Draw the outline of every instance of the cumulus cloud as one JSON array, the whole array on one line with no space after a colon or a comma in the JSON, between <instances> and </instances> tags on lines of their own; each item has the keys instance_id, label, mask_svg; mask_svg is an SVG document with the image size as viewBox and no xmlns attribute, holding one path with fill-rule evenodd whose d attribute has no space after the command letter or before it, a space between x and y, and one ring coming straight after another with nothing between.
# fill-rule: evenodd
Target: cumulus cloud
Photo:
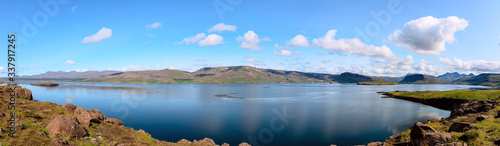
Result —
<instances>
[{"instance_id":1,"label":"cumulus cloud","mask_svg":"<svg viewBox=\"0 0 500 146\"><path fill-rule=\"evenodd\" d=\"M75 62L71 60L67 60L67 61L63 63L66 65L76 65L76 63Z\"/></svg>"},{"instance_id":2,"label":"cumulus cloud","mask_svg":"<svg viewBox=\"0 0 500 146\"><path fill-rule=\"evenodd\" d=\"M152 29L157 28L162 26L162 23L159 22L155 22L155 23L148 25L144 26L147 28Z\"/></svg>"},{"instance_id":3,"label":"cumulus cloud","mask_svg":"<svg viewBox=\"0 0 500 146\"><path fill-rule=\"evenodd\" d=\"M209 46L221 44L225 43L223 41L223 37L219 35L215 34L210 34L212 35L209 35L204 39L199 42L199 45L202 46Z\"/></svg>"},{"instance_id":4,"label":"cumulus cloud","mask_svg":"<svg viewBox=\"0 0 500 146\"><path fill-rule=\"evenodd\" d=\"M223 23L218 23L220 24L217 24L209 29L208 31L209 33L214 32L232 31L236 31L236 29L237 27L233 25L227 25Z\"/></svg>"},{"instance_id":5,"label":"cumulus cloud","mask_svg":"<svg viewBox=\"0 0 500 146\"><path fill-rule=\"evenodd\" d=\"M268 37L265 37L261 40L266 41L270 41L272 40Z\"/></svg>"},{"instance_id":6,"label":"cumulus cloud","mask_svg":"<svg viewBox=\"0 0 500 146\"><path fill-rule=\"evenodd\" d=\"M86 43L97 42L108 38L112 36L112 30L108 28L104 27L101 29L95 34L91 36L85 37L82 41L82 43Z\"/></svg>"},{"instance_id":7,"label":"cumulus cloud","mask_svg":"<svg viewBox=\"0 0 500 146\"><path fill-rule=\"evenodd\" d=\"M274 51L274 54L280 56L291 56L292 54L290 50L281 49L281 51L280 52L276 51Z\"/></svg>"},{"instance_id":8,"label":"cumulus cloud","mask_svg":"<svg viewBox=\"0 0 500 146\"><path fill-rule=\"evenodd\" d=\"M191 37L185 38L183 39L181 43L187 43L185 44L195 43L203 39L204 38L206 38L206 34L204 33L200 33L196 35Z\"/></svg>"},{"instance_id":9,"label":"cumulus cloud","mask_svg":"<svg viewBox=\"0 0 500 146\"><path fill-rule=\"evenodd\" d=\"M439 61L441 63L448 67L450 70L459 71L478 72L500 72L500 62L496 61L475 60L469 61L463 61L459 59L455 58L454 57L453 61L447 58L440 58Z\"/></svg>"},{"instance_id":10,"label":"cumulus cloud","mask_svg":"<svg viewBox=\"0 0 500 146\"><path fill-rule=\"evenodd\" d=\"M308 38L304 37L306 36L300 35L298 35L296 36L289 41L287 43L288 46L297 47L307 47L311 46L309 44Z\"/></svg>"},{"instance_id":11,"label":"cumulus cloud","mask_svg":"<svg viewBox=\"0 0 500 146\"><path fill-rule=\"evenodd\" d=\"M393 43L399 46L404 46L406 49L419 54L432 55L439 55L441 52L446 50L445 43L450 43L455 41L454 34L455 36L455 32L463 30L468 26L468 21L464 19L459 18L455 16L451 16L446 18L435 18L431 16L428 16L407 22L403 30L397 30L387 38L388 41Z\"/></svg>"},{"instance_id":12,"label":"cumulus cloud","mask_svg":"<svg viewBox=\"0 0 500 146\"><path fill-rule=\"evenodd\" d=\"M119 69L117 70L122 71L135 71L141 69L141 67L132 65L130 65L130 66Z\"/></svg>"},{"instance_id":13,"label":"cumulus cloud","mask_svg":"<svg viewBox=\"0 0 500 146\"><path fill-rule=\"evenodd\" d=\"M252 50L260 50L265 48L263 47L258 46L258 43L262 41L261 40L258 36L254 31L250 30L251 31L246 32L243 37L241 36L237 37L236 41L241 42L243 43L239 46L242 48L244 48Z\"/></svg>"},{"instance_id":14,"label":"cumulus cloud","mask_svg":"<svg viewBox=\"0 0 500 146\"><path fill-rule=\"evenodd\" d=\"M385 57L389 57L394 56L392 51L386 46L384 45L380 47L375 46L371 45L367 45L360 40L356 38L347 39L345 38L339 39L337 40L333 38L336 34L337 30L329 30L324 37L313 39L313 43L314 45L323 49L330 50L338 50L354 54L366 56Z\"/></svg>"}]
</instances>

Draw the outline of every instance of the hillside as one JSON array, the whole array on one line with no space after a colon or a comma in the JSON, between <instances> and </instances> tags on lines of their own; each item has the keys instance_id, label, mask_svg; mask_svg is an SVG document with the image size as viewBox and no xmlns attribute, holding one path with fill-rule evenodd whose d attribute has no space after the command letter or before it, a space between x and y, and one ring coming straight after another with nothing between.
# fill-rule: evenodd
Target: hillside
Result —
<instances>
[{"instance_id":1,"label":"hillside","mask_svg":"<svg viewBox=\"0 0 500 146\"><path fill-rule=\"evenodd\" d=\"M437 76L438 79L444 82L446 82L450 83L454 81L463 77L474 77L475 75L471 73L471 74L468 75L464 74L460 74L456 72L452 73L446 73L442 75Z\"/></svg>"},{"instance_id":2,"label":"hillside","mask_svg":"<svg viewBox=\"0 0 500 146\"><path fill-rule=\"evenodd\" d=\"M481 74L477 76L473 77L464 77L459 79L453 82L455 83L468 84L475 85L494 86L500 86L500 74L484 73L486 74Z\"/></svg>"},{"instance_id":3,"label":"hillside","mask_svg":"<svg viewBox=\"0 0 500 146\"><path fill-rule=\"evenodd\" d=\"M363 82L367 82L374 81L374 79L373 77L361 75L347 72L343 72L345 73L341 73L337 80L340 83L352 83Z\"/></svg>"},{"instance_id":4,"label":"hillside","mask_svg":"<svg viewBox=\"0 0 500 146\"><path fill-rule=\"evenodd\" d=\"M407 84L442 84L443 82L439 80L439 79L434 76L421 74L413 74L405 76L403 80L398 83Z\"/></svg>"},{"instance_id":5,"label":"hillside","mask_svg":"<svg viewBox=\"0 0 500 146\"><path fill-rule=\"evenodd\" d=\"M329 82L336 79L338 75L323 74L315 73L307 73L295 71L289 71L269 69L263 69L247 66L230 66L228 67L210 67L204 68L192 73L184 71L167 69L161 70L137 71L121 73L98 77L90 78L84 81L97 82L128 83L276 83L283 82L290 83L313 82Z\"/></svg>"},{"instance_id":6,"label":"hillside","mask_svg":"<svg viewBox=\"0 0 500 146\"><path fill-rule=\"evenodd\" d=\"M97 77L107 75L115 74L116 73L121 73L118 71L93 71L77 72L73 71L69 72L65 72L61 71L55 72L50 71L48 72L43 74L28 76L22 76L18 78L23 79L79 79Z\"/></svg>"}]
</instances>

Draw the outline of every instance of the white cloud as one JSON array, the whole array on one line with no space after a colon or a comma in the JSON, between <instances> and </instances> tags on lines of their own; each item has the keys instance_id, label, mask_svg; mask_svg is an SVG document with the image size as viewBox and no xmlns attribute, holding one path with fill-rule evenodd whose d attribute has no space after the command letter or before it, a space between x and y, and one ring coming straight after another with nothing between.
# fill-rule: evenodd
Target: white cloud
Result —
<instances>
[{"instance_id":1,"label":"white cloud","mask_svg":"<svg viewBox=\"0 0 500 146\"><path fill-rule=\"evenodd\" d=\"M36 65L32 65L33 68L36 68Z\"/></svg>"},{"instance_id":2,"label":"white cloud","mask_svg":"<svg viewBox=\"0 0 500 146\"><path fill-rule=\"evenodd\" d=\"M130 66L119 69L117 70L122 71L135 71L141 69L141 67L132 65L130 65Z\"/></svg>"},{"instance_id":3,"label":"white cloud","mask_svg":"<svg viewBox=\"0 0 500 146\"><path fill-rule=\"evenodd\" d=\"M321 62L325 63L332 62L330 60L326 59L322 60Z\"/></svg>"},{"instance_id":4,"label":"white cloud","mask_svg":"<svg viewBox=\"0 0 500 146\"><path fill-rule=\"evenodd\" d=\"M272 40L268 37L265 37L261 40L266 41L270 41Z\"/></svg>"},{"instance_id":5,"label":"white cloud","mask_svg":"<svg viewBox=\"0 0 500 146\"><path fill-rule=\"evenodd\" d=\"M101 29L95 34L91 36L85 37L82 41L82 43L86 43L97 42L108 38L112 36L112 30L108 28L104 27Z\"/></svg>"},{"instance_id":6,"label":"white cloud","mask_svg":"<svg viewBox=\"0 0 500 146\"><path fill-rule=\"evenodd\" d=\"M209 33L214 32L232 31L236 31L236 29L237 27L233 25L227 25L223 23L218 23L220 24L217 24L209 29L208 31Z\"/></svg>"},{"instance_id":7,"label":"white cloud","mask_svg":"<svg viewBox=\"0 0 500 146\"><path fill-rule=\"evenodd\" d=\"M171 66L168 68L172 70L175 69L177 68L174 66Z\"/></svg>"},{"instance_id":8,"label":"white cloud","mask_svg":"<svg viewBox=\"0 0 500 146\"><path fill-rule=\"evenodd\" d=\"M78 6L73 6L72 8L72 12L73 14Z\"/></svg>"},{"instance_id":9,"label":"white cloud","mask_svg":"<svg viewBox=\"0 0 500 146\"><path fill-rule=\"evenodd\" d=\"M280 52L276 51L274 51L274 54L280 56L291 56L292 54L290 50L286 50L282 49L281 50Z\"/></svg>"},{"instance_id":10,"label":"white cloud","mask_svg":"<svg viewBox=\"0 0 500 146\"><path fill-rule=\"evenodd\" d=\"M71 60L67 60L67 61L63 63L66 65L76 65L76 63L75 62Z\"/></svg>"},{"instance_id":11,"label":"white cloud","mask_svg":"<svg viewBox=\"0 0 500 146\"><path fill-rule=\"evenodd\" d=\"M399 46L403 46L407 49L415 53L429 55L439 55L441 52L446 50L445 43L450 43L455 41L454 34L455 36L455 32L463 30L468 26L468 21L464 19L459 18L455 16L451 16L446 18L435 18L431 16L428 16L407 22L403 30L397 30L387 38L387 40Z\"/></svg>"},{"instance_id":12,"label":"white cloud","mask_svg":"<svg viewBox=\"0 0 500 146\"><path fill-rule=\"evenodd\" d=\"M191 37L185 38L183 39L181 43L187 43L185 44L195 43L204 38L206 38L206 34L204 33L200 33L196 35Z\"/></svg>"},{"instance_id":13,"label":"white cloud","mask_svg":"<svg viewBox=\"0 0 500 146\"><path fill-rule=\"evenodd\" d=\"M275 43L274 48L279 49L287 49L285 47L281 46L280 47L277 43L276 45Z\"/></svg>"},{"instance_id":14,"label":"white cloud","mask_svg":"<svg viewBox=\"0 0 500 146\"><path fill-rule=\"evenodd\" d=\"M323 49L330 50L338 50L343 51L354 54L366 56L385 57L389 57L394 56L392 51L386 46L384 45L380 47L375 46L371 45L367 45L360 40L356 38L347 39L345 38L335 40L334 37L336 34L337 30L329 30L324 37L315 39L313 39L313 43L314 45Z\"/></svg>"},{"instance_id":15,"label":"white cloud","mask_svg":"<svg viewBox=\"0 0 500 146\"><path fill-rule=\"evenodd\" d=\"M146 28L153 29L157 28L162 26L162 23L158 22L155 22L155 23L148 25L145 26Z\"/></svg>"},{"instance_id":16,"label":"white cloud","mask_svg":"<svg viewBox=\"0 0 500 146\"><path fill-rule=\"evenodd\" d=\"M440 62L446 66L451 70L458 71L477 72L500 72L500 62L496 61L475 60L471 61L463 61L459 59L455 58L454 58L452 62L450 59L446 58L440 58L439 61Z\"/></svg>"},{"instance_id":17,"label":"white cloud","mask_svg":"<svg viewBox=\"0 0 500 146\"><path fill-rule=\"evenodd\" d=\"M246 58L246 62L252 63L259 62L264 62L262 60L258 60L253 58L248 57L250 58Z\"/></svg>"},{"instance_id":18,"label":"white cloud","mask_svg":"<svg viewBox=\"0 0 500 146\"><path fill-rule=\"evenodd\" d=\"M239 46L242 48L244 48L252 50L260 50L265 48L263 47L258 46L258 43L262 41L261 40L255 32L250 30L251 31L246 32L243 37L241 36L237 37L236 41L241 42L243 43Z\"/></svg>"},{"instance_id":19,"label":"white cloud","mask_svg":"<svg viewBox=\"0 0 500 146\"><path fill-rule=\"evenodd\" d=\"M309 47L310 45L309 46L309 41L307 39L309 38L307 38L302 35L298 35L296 36L289 41L287 43L288 46L297 47Z\"/></svg>"},{"instance_id":20,"label":"white cloud","mask_svg":"<svg viewBox=\"0 0 500 146\"><path fill-rule=\"evenodd\" d=\"M212 35L209 35L204 39L199 42L199 45L202 46L209 46L221 44L225 43L223 41L223 37L219 35L215 34L210 34Z\"/></svg>"}]
</instances>

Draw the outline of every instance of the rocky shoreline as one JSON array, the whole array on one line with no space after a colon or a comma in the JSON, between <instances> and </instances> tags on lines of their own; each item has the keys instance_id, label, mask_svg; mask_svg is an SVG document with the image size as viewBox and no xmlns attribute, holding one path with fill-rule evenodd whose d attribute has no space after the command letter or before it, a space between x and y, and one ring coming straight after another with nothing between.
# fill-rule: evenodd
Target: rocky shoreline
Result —
<instances>
[{"instance_id":1,"label":"rocky shoreline","mask_svg":"<svg viewBox=\"0 0 500 146\"><path fill-rule=\"evenodd\" d=\"M482 145L500 145L500 105L500 97L493 100L468 100L444 98L438 99L424 99L395 95L388 92L379 92L379 94L383 95L387 98L393 98L412 101L451 111L450 116L446 118L436 119L431 119L423 123L417 122L408 130L398 135L391 136L384 142L377 142L369 143L368 146L402 145L415 146L433 145L448 146Z\"/></svg>"},{"instance_id":2,"label":"rocky shoreline","mask_svg":"<svg viewBox=\"0 0 500 146\"><path fill-rule=\"evenodd\" d=\"M71 145L107 145L116 146L139 145L156 145L179 146L189 145L198 146L219 146L212 139L208 138L190 141L185 139L180 140L177 142L170 142L162 141L152 138L150 134L141 129L135 130L129 127L125 127L122 121L118 119L107 117L98 110L94 109L88 110L69 103L63 106L54 103L46 102L41 102L34 100L30 90L19 86L0 86L0 105L5 105L0 107L0 118L2 119L0 123L0 144L5 145L54 145L58 146ZM7 105L10 101L10 95L9 88L15 88L16 94L16 110L7 109ZM7 119L11 118L11 113L14 113L15 125L16 132L14 137L7 136L11 129L10 124ZM238 146L251 146L247 143L243 142ZM221 146L230 146L226 143L222 143Z\"/></svg>"}]
</instances>

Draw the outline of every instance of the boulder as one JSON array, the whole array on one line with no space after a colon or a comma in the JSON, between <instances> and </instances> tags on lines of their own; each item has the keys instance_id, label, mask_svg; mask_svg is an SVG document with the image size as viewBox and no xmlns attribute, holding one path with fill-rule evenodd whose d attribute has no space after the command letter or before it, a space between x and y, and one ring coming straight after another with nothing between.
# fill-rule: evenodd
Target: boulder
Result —
<instances>
[{"instance_id":1,"label":"boulder","mask_svg":"<svg viewBox=\"0 0 500 146\"><path fill-rule=\"evenodd\" d=\"M436 130L429 126L421 123L422 122L417 122L412 126L410 134L411 139L411 143L415 146L435 145L442 144L446 143L447 141L451 140L452 135L449 133L438 133Z\"/></svg>"},{"instance_id":2,"label":"boulder","mask_svg":"<svg viewBox=\"0 0 500 146\"><path fill-rule=\"evenodd\" d=\"M467 144L460 142L453 142L451 143L439 144L436 146L467 146Z\"/></svg>"},{"instance_id":3,"label":"boulder","mask_svg":"<svg viewBox=\"0 0 500 146\"><path fill-rule=\"evenodd\" d=\"M372 142L370 143L369 143L365 146L388 146L388 143L382 142Z\"/></svg>"},{"instance_id":4,"label":"boulder","mask_svg":"<svg viewBox=\"0 0 500 146\"><path fill-rule=\"evenodd\" d=\"M74 112L76 108L76 106L71 103L68 103L63 106L68 112L73 113L74 113Z\"/></svg>"},{"instance_id":5,"label":"boulder","mask_svg":"<svg viewBox=\"0 0 500 146\"><path fill-rule=\"evenodd\" d=\"M204 138L203 140L199 140L199 141L194 140L193 143L197 143L203 145L216 145L214 141L212 139L208 138Z\"/></svg>"},{"instance_id":6,"label":"boulder","mask_svg":"<svg viewBox=\"0 0 500 146\"><path fill-rule=\"evenodd\" d=\"M96 109L91 109L90 112L91 114L98 118L98 120L103 121L106 119L105 115L104 114L100 114L102 113L98 110Z\"/></svg>"},{"instance_id":7,"label":"boulder","mask_svg":"<svg viewBox=\"0 0 500 146\"><path fill-rule=\"evenodd\" d=\"M231 146L229 144L225 143L224 143L220 146Z\"/></svg>"},{"instance_id":8,"label":"boulder","mask_svg":"<svg viewBox=\"0 0 500 146\"><path fill-rule=\"evenodd\" d=\"M29 100L33 100L32 94L31 90L24 88L23 88L20 86L16 86L15 88L16 96L20 98L24 98Z\"/></svg>"},{"instance_id":9,"label":"boulder","mask_svg":"<svg viewBox=\"0 0 500 146\"><path fill-rule=\"evenodd\" d=\"M60 138L57 139L55 138L51 140L51 144L54 146L64 146L69 145L68 142Z\"/></svg>"},{"instance_id":10,"label":"boulder","mask_svg":"<svg viewBox=\"0 0 500 146\"><path fill-rule=\"evenodd\" d=\"M177 143L180 143L178 144L183 143L187 143L185 144L190 143L191 143L191 141L184 139L179 140Z\"/></svg>"},{"instance_id":11,"label":"boulder","mask_svg":"<svg viewBox=\"0 0 500 146\"><path fill-rule=\"evenodd\" d=\"M141 129L137 131L143 134L147 135L151 137L151 135L143 130ZM196 141L196 140L195 139L195 141Z\"/></svg>"},{"instance_id":12,"label":"boulder","mask_svg":"<svg viewBox=\"0 0 500 146\"><path fill-rule=\"evenodd\" d=\"M500 101L492 100L484 100L482 101L473 101L461 104L453 109L451 112L450 117L452 119L459 116L464 116L469 114L474 113L486 112L494 108Z\"/></svg>"},{"instance_id":13,"label":"boulder","mask_svg":"<svg viewBox=\"0 0 500 146\"><path fill-rule=\"evenodd\" d=\"M81 126L77 120L77 118L71 115L60 115L53 120L48 124L46 128L47 132L51 135L55 135L61 137L69 137L67 136L78 138L84 137L87 133L86 129L82 126Z\"/></svg>"},{"instance_id":14,"label":"boulder","mask_svg":"<svg viewBox=\"0 0 500 146\"><path fill-rule=\"evenodd\" d=\"M107 123L120 126L123 126L124 124L121 120L114 118L106 118L105 121Z\"/></svg>"},{"instance_id":15,"label":"boulder","mask_svg":"<svg viewBox=\"0 0 500 146\"><path fill-rule=\"evenodd\" d=\"M485 120L490 117L492 117L492 115L480 115L476 117L476 121L481 121Z\"/></svg>"},{"instance_id":16,"label":"boulder","mask_svg":"<svg viewBox=\"0 0 500 146\"><path fill-rule=\"evenodd\" d=\"M251 146L251 145L245 142L241 143L237 146Z\"/></svg>"},{"instance_id":17,"label":"boulder","mask_svg":"<svg viewBox=\"0 0 500 146\"><path fill-rule=\"evenodd\" d=\"M75 117L77 118L79 123L85 127L91 126L91 123L95 123L99 124L100 122L98 118L98 117L93 116L89 111L81 107L77 107L74 112Z\"/></svg>"},{"instance_id":18,"label":"boulder","mask_svg":"<svg viewBox=\"0 0 500 146\"><path fill-rule=\"evenodd\" d=\"M450 127L448 131L449 132L464 132L470 130L474 125L470 123L464 122L454 122Z\"/></svg>"}]
</instances>

